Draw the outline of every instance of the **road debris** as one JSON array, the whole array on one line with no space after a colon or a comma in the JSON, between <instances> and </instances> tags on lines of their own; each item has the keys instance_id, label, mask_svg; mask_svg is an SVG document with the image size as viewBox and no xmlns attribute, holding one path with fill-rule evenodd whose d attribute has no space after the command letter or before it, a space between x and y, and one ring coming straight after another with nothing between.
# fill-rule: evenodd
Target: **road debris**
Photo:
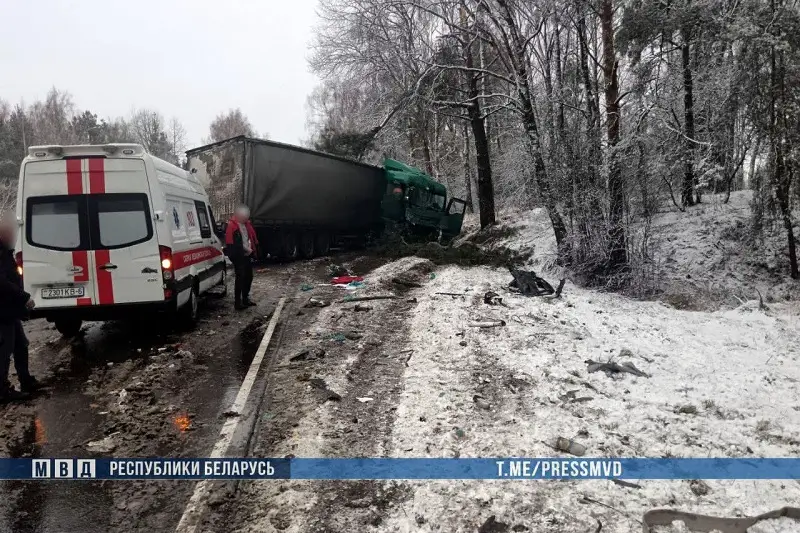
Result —
<instances>
[{"instance_id":1,"label":"road debris","mask_svg":"<svg viewBox=\"0 0 800 533\"><path fill-rule=\"evenodd\" d=\"M320 359L324 357L326 353L324 349L317 347L310 347L312 348L307 348L301 351L295 355L289 358L289 362L294 362L310 360L315 360Z\"/></svg>"},{"instance_id":2,"label":"road debris","mask_svg":"<svg viewBox=\"0 0 800 533\"><path fill-rule=\"evenodd\" d=\"M345 276L350 274L347 268L342 265L336 264L330 264L327 269L329 277L333 278L334 277Z\"/></svg>"},{"instance_id":3,"label":"road debris","mask_svg":"<svg viewBox=\"0 0 800 533\"><path fill-rule=\"evenodd\" d=\"M410 288L419 288L423 285L414 281L401 278L395 277L391 279L391 283L398 285Z\"/></svg>"},{"instance_id":4,"label":"road debris","mask_svg":"<svg viewBox=\"0 0 800 533\"><path fill-rule=\"evenodd\" d=\"M490 305L503 305L503 299L498 293L491 291L487 291L484 295L483 300L485 304Z\"/></svg>"},{"instance_id":5,"label":"road debris","mask_svg":"<svg viewBox=\"0 0 800 533\"><path fill-rule=\"evenodd\" d=\"M552 296L556 298L560 297L566 279L559 280L558 290L554 289L547 281L540 277L534 272L509 267L509 271L514 279L508 284L509 288L516 289L523 295L528 296Z\"/></svg>"},{"instance_id":6,"label":"road debris","mask_svg":"<svg viewBox=\"0 0 800 533\"><path fill-rule=\"evenodd\" d=\"M118 398L117 405L120 409L124 409L125 407L126 401L128 397L128 392L127 390L123 388L118 393Z\"/></svg>"},{"instance_id":7,"label":"road debris","mask_svg":"<svg viewBox=\"0 0 800 533\"><path fill-rule=\"evenodd\" d=\"M586 452L586 447L583 445L573 440L562 437L557 437L543 443L556 450L568 453L577 456L584 456Z\"/></svg>"},{"instance_id":8,"label":"road debris","mask_svg":"<svg viewBox=\"0 0 800 533\"><path fill-rule=\"evenodd\" d=\"M376 300L389 299L397 299L397 295L383 295L361 296L356 296L348 295L339 302L342 303L356 302Z\"/></svg>"},{"instance_id":9,"label":"road debris","mask_svg":"<svg viewBox=\"0 0 800 533\"><path fill-rule=\"evenodd\" d=\"M509 531L510 527L508 524L501 522L496 519L496 515L491 515L480 527L478 530L478 533L505 533Z\"/></svg>"},{"instance_id":10,"label":"road debris","mask_svg":"<svg viewBox=\"0 0 800 533\"><path fill-rule=\"evenodd\" d=\"M332 284L337 285L347 285L356 282L363 282L364 278L360 276L343 275L345 276L338 276L331 279Z\"/></svg>"},{"instance_id":11,"label":"road debris","mask_svg":"<svg viewBox=\"0 0 800 533\"><path fill-rule=\"evenodd\" d=\"M112 453L117 448L118 444L116 437L117 433L113 433L99 440L89 442L86 444L86 448L89 452L96 453Z\"/></svg>"},{"instance_id":12,"label":"road debris","mask_svg":"<svg viewBox=\"0 0 800 533\"><path fill-rule=\"evenodd\" d=\"M473 400L476 406L480 408L486 410L490 410L491 408L491 404L482 396L477 394L473 396Z\"/></svg>"},{"instance_id":13,"label":"road debris","mask_svg":"<svg viewBox=\"0 0 800 533\"><path fill-rule=\"evenodd\" d=\"M356 304L353 309L356 312L367 312L372 310L372 307Z\"/></svg>"},{"instance_id":14,"label":"road debris","mask_svg":"<svg viewBox=\"0 0 800 533\"><path fill-rule=\"evenodd\" d=\"M643 487L639 484L619 479L611 479L612 482L617 485L629 488L642 489Z\"/></svg>"},{"instance_id":15,"label":"road debris","mask_svg":"<svg viewBox=\"0 0 800 533\"><path fill-rule=\"evenodd\" d=\"M612 361L606 362L596 362L590 359L585 361L589 373L601 371L605 372L608 376L624 373L629 373L641 377L651 377L650 375L639 370L633 363L629 362L617 363Z\"/></svg>"},{"instance_id":16,"label":"road debris","mask_svg":"<svg viewBox=\"0 0 800 533\"><path fill-rule=\"evenodd\" d=\"M588 396L584 396L578 397L577 393L581 391L576 389L577 390L571 390L564 394L558 397L564 403L581 403L590 401L595 398Z\"/></svg>"},{"instance_id":17,"label":"road debris","mask_svg":"<svg viewBox=\"0 0 800 533\"><path fill-rule=\"evenodd\" d=\"M485 321L479 321L471 322L467 325L470 327L485 328L489 328L506 326L506 322L503 320L489 320Z\"/></svg>"},{"instance_id":18,"label":"road debris","mask_svg":"<svg viewBox=\"0 0 800 533\"><path fill-rule=\"evenodd\" d=\"M779 509L751 517L733 517L729 518L704 515L668 509L656 509L645 513L642 520L644 533L652 533L655 526L671 526L674 521L684 522L687 530L703 532L718 531L722 533L753 533L753 528L757 523L781 519L793 519L796 525L800 518L800 508L794 507L784 507Z\"/></svg>"},{"instance_id":19,"label":"road debris","mask_svg":"<svg viewBox=\"0 0 800 533\"><path fill-rule=\"evenodd\" d=\"M710 493L711 489L709 485L702 480L697 479L689 481L690 490L697 496L704 496Z\"/></svg>"},{"instance_id":20,"label":"road debris","mask_svg":"<svg viewBox=\"0 0 800 533\"><path fill-rule=\"evenodd\" d=\"M336 402L341 401L341 396L329 388L324 380L320 378L312 378L308 380L308 381L312 388L320 391L324 401L334 401Z\"/></svg>"},{"instance_id":21,"label":"road debris","mask_svg":"<svg viewBox=\"0 0 800 533\"><path fill-rule=\"evenodd\" d=\"M316 307L320 308L329 306L330 302L317 298L311 297L308 301L303 307L308 308L312 308Z\"/></svg>"}]
</instances>

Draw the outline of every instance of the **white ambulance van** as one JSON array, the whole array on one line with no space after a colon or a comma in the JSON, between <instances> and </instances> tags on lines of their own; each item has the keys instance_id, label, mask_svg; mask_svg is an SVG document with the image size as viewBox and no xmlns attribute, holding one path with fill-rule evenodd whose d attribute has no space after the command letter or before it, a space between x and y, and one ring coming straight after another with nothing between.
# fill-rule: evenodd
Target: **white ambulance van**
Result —
<instances>
[{"instance_id":1,"label":"white ambulance van","mask_svg":"<svg viewBox=\"0 0 800 533\"><path fill-rule=\"evenodd\" d=\"M77 335L83 320L97 321L147 317L160 313L190 326L196 323L199 297L213 288L217 294L224 294L226 286L226 268L221 243L214 231L215 224L204 189L192 174L146 153L142 146L134 144L111 144L99 146L32 146L21 166L17 196L16 217L19 228L15 256L27 290L36 303L32 318L45 317L65 336Z\"/></svg>"}]
</instances>

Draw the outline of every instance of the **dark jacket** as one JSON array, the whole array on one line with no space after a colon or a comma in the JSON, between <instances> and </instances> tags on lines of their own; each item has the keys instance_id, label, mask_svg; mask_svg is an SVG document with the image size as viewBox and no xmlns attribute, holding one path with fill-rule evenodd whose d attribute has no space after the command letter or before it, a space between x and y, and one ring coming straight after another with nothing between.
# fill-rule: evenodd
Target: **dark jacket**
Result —
<instances>
[{"instance_id":1,"label":"dark jacket","mask_svg":"<svg viewBox=\"0 0 800 533\"><path fill-rule=\"evenodd\" d=\"M13 256L13 251L0 243L0 322L4 323L25 318L28 313L26 305L31 295L23 290L22 278L17 271L17 266Z\"/></svg>"},{"instance_id":2,"label":"dark jacket","mask_svg":"<svg viewBox=\"0 0 800 533\"><path fill-rule=\"evenodd\" d=\"M226 253L231 260L240 259L246 257L244 250L242 237L239 224L235 218L231 218L227 224L226 230L225 247ZM249 236L250 244L253 253L250 257L257 257L258 240L254 229L249 221L245 223L247 232Z\"/></svg>"}]
</instances>

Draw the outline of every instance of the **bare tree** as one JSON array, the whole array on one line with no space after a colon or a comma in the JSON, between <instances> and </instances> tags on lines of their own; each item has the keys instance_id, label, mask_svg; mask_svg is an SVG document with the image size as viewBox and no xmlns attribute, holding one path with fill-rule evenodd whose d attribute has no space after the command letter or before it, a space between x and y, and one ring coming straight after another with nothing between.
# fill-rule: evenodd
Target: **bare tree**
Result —
<instances>
[{"instance_id":1,"label":"bare tree","mask_svg":"<svg viewBox=\"0 0 800 533\"><path fill-rule=\"evenodd\" d=\"M214 119L210 125L208 142L216 142L242 135L250 137L255 137L256 133L249 120L239 107L220 114Z\"/></svg>"},{"instance_id":2,"label":"bare tree","mask_svg":"<svg viewBox=\"0 0 800 533\"><path fill-rule=\"evenodd\" d=\"M187 147L186 131L183 125L176 117L172 117L169 121L166 130L166 134L170 149L170 161L177 165L183 161L185 152Z\"/></svg>"},{"instance_id":3,"label":"bare tree","mask_svg":"<svg viewBox=\"0 0 800 533\"><path fill-rule=\"evenodd\" d=\"M156 111L148 109L140 109L132 111L130 122L131 130L137 142L143 146L147 152L163 159L171 159L172 151L165 129L165 122L162 116Z\"/></svg>"}]
</instances>

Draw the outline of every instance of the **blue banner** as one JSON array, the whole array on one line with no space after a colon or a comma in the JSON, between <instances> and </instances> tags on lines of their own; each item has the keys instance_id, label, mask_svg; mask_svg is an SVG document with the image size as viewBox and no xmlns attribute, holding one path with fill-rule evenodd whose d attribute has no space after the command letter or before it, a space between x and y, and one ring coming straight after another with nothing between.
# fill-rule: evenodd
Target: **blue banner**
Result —
<instances>
[{"instance_id":1,"label":"blue banner","mask_svg":"<svg viewBox=\"0 0 800 533\"><path fill-rule=\"evenodd\" d=\"M214 479L305 479L310 480L399 479L422 480L462 479L527 479L534 480L601 479L800 479L800 458L681 458L661 459L627 458L494 458L468 459L388 458L195 458L104 458L92 459L55 458L51 459L0 459L0 480L67 480L102 479L107 480L178 479L191 480Z\"/></svg>"}]
</instances>

